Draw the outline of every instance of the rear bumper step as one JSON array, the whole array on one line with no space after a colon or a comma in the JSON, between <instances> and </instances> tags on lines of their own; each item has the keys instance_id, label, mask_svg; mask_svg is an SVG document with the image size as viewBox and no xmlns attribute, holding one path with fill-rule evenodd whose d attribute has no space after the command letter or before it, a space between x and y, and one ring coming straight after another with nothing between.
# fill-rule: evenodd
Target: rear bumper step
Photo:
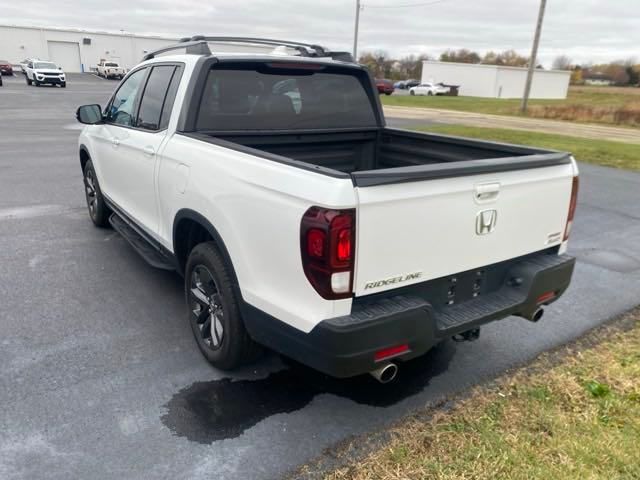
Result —
<instances>
[{"instance_id":1,"label":"rear bumper step","mask_svg":"<svg viewBox=\"0 0 640 480\"><path fill-rule=\"evenodd\" d=\"M307 335L247 304L242 307L247 329L255 340L300 362L336 377L348 377L372 371L380 365L373 360L376 351L398 345L409 344L409 350L397 359L405 360L422 355L441 340L471 330L489 322L512 315L529 316L540 307L539 299L543 298L546 305L558 299L569 286L576 259L567 255L545 254L525 258L509 267L499 289L458 304L435 307L426 297L409 294L381 297L371 302L354 304L351 315L322 321ZM553 297L544 296L553 291Z\"/></svg>"}]
</instances>

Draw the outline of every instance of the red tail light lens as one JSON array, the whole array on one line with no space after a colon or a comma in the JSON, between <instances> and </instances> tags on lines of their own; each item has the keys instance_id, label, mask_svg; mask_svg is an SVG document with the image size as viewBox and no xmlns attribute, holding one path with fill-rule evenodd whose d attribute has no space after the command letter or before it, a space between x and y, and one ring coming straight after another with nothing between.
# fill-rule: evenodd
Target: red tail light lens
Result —
<instances>
[{"instance_id":1,"label":"red tail light lens","mask_svg":"<svg viewBox=\"0 0 640 480\"><path fill-rule=\"evenodd\" d=\"M338 233L337 252L337 261L342 262L349 261L351 257L351 228L347 229L343 229Z\"/></svg>"},{"instance_id":2,"label":"red tail light lens","mask_svg":"<svg viewBox=\"0 0 640 480\"><path fill-rule=\"evenodd\" d=\"M355 209L343 210L326 209L319 207L311 207L303 216L301 224L301 254L304 272L307 278L316 291L325 299L334 299L347 298L351 296L353 279L355 228Z\"/></svg>"},{"instance_id":3,"label":"red tail light lens","mask_svg":"<svg viewBox=\"0 0 640 480\"><path fill-rule=\"evenodd\" d=\"M319 258L323 258L324 256L326 236L325 232L321 230L317 229L310 229L307 235L307 252L310 257Z\"/></svg>"},{"instance_id":4,"label":"red tail light lens","mask_svg":"<svg viewBox=\"0 0 640 480\"><path fill-rule=\"evenodd\" d=\"M574 176L573 178L571 196L569 209L565 231L563 241L567 241L570 235L576 209L579 186L579 176Z\"/></svg>"}]
</instances>

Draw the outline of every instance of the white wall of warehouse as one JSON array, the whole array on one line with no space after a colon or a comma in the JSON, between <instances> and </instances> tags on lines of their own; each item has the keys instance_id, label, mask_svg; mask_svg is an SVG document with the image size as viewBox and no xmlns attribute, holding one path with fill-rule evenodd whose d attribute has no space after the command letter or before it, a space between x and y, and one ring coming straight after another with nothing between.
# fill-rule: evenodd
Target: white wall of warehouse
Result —
<instances>
[{"instance_id":1,"label":"white wall of warehouse","mask_svg":"<svg viewBox=\"0 0 640 480\"><path fill-rule=\"evenodd\" d=\"M140 62L145 52L160 48L175 42L176 38L151 37L122 34L73 30L10 26L0 25L0 59L7 60L15 64L28 57L32 57L59 62L65 71L72 72L88 71L102 59L108 59L117 60L127 68L131 68ZM90 45L82 44L85 38L90 39ZM76 52L74 57L72 52Z\"/></svg>"},{"instance_id":2,"label":"white wall of warehouse","mask_svg":"<svg viewBox=\"0 0 640 480\"><path fill-rule=\"evenodd\" d=\"M25 58L36 58L56 62L67 72L87 72L93 70L101 59L118 61L125 68L130 69L140 63L145 53L176 43L178 37L147 36L125 33L114 33L72 29L31 27L6 25L0 25L0 59L8 61L16 65ZM221 44L209 43L213 52L272 52L273 46ZM85 44L83 39L90 39L90 44Z\"/></svg>"},{"instance_id":3,"label":"white wall of warehouse","mask_svg":"<svg viewBox=\"0 0 640 480\"><path fill-rule=\"evenodd\" d=\"M525 87L527 72L527 68L497 66L491 65L428 61L423 61L422 82L431 82L460 85L459 94L463 96L470 96L496 98L521 98ZM536 69L534 74L531 91L530 98L551 99L564 99L567 95L571 72L567 71L547 70Z\"/></svg>"}]
</instances>

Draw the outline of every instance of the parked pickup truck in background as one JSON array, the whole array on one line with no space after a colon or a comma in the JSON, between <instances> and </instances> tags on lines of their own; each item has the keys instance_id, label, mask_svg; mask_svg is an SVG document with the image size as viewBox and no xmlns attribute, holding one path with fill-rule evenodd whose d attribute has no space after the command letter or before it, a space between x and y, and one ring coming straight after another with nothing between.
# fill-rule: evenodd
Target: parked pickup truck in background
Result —
<instances>
[{"instance_id":1,"label":"parked pickup truck in background","mask_svg":"<svg viewBox=\"0 0 640 480\"><path fill-rule=\"evenodd\" d=\"M125 77L103 110L95 104L78 108L77 118L86 125L79 138L79 153L90 217L98 227L114 226L154 267L177 270L184 278L187 317L201 352L213 365L227 370L254 359L260 344L334 376L346 377L369 372L383 382L393 379L398 363L424 354L437 343L449 337L470 340L477 337L479 325L514 314L538 322L545 306L557 300L569 286L575 259L565 254L576 205L579 178L576 163L569 153L387 128L374 82L365 68L323 48L293 42L284 44L292 54L211 54L207 41L223 41L217 37L196 37L149 55ZM283 42L235 38L231 41L284 46Z\"/></svg>"},{"instance_id":2,"label":"parked pickup truck in background","mask_svg":"<svg viewBox=\"0 0 640 480\"><path fill-rule=\"evenodd\" d=\"M124 67L119 66L118 62L102 60L96 67L98 76L106 78L115 78L122 79L126 73Z\"/></svg>"}]
</instances>

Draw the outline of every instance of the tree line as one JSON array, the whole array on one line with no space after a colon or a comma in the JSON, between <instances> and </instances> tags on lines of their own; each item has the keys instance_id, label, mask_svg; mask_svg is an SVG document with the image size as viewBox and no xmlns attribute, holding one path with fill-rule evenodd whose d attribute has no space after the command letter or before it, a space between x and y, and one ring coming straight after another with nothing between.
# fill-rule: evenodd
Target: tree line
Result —
<instances>
[{"instance_id":1,"label":"tree line","mask_svg":"<svg viewBox=\"0 0 640 480\"><path fill-rule=\"evenodd\" d=\"M571 80L572 84L582 84L586 79L595 75L610 79L615 85L640 85L640 64L633 58L598 64L591 62L584 64L576 64L567 55L559 55L553 60L552 69L572 71ZM435 60L432 56L426 54L418 55L410 55L397 59L391 58L383 49L372 52L364 52L358 59L360 63L366 65L373 73L376 78L385 78L396 80L421 78L422 64L424 60ZM510 49L499 52L489 51L482 55L478 52L462 48L460 49L449 49L439 54L438 61L449 62L524 67L528 67L529 57L518 54L515 50ZM542 64L535 67L542 69Z\"/></svg>"}]
</instances>

